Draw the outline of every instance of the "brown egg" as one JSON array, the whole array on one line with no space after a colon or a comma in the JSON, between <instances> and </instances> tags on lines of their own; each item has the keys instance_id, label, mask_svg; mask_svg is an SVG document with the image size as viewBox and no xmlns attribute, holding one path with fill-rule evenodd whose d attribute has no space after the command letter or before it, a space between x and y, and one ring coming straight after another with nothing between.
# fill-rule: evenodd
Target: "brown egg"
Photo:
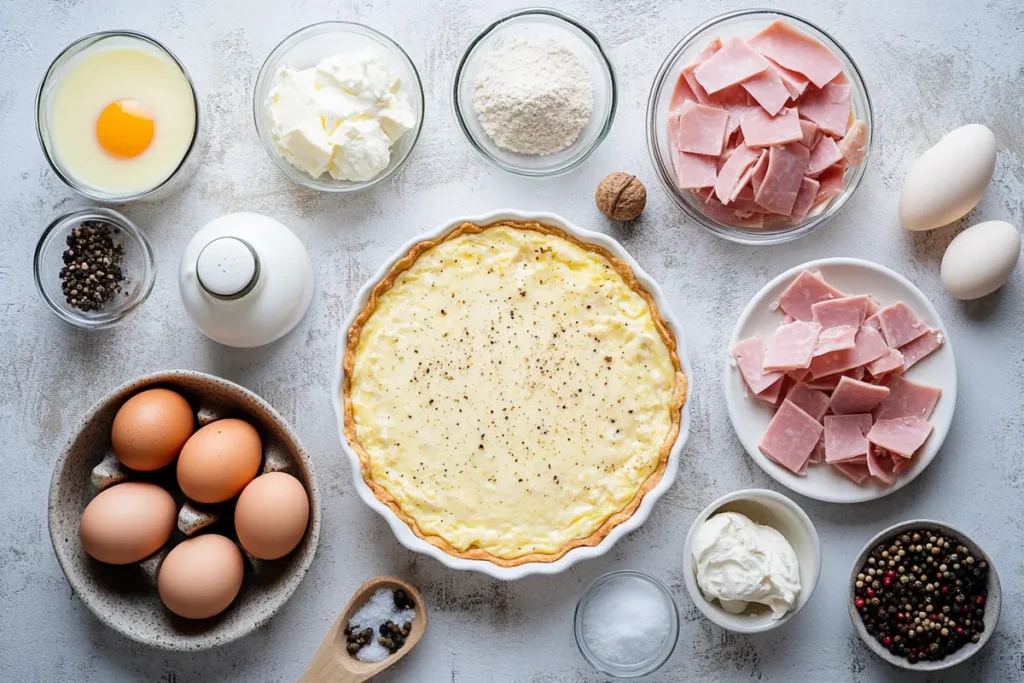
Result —
<instances>
[{"instance_id":1,"label":"brown egg","mask_svg":"<svg viewBox=\"0 0 1024 683\"><path fill-rule=\"evenodd\" d=\"M177 480L182 490L190 499L202 503L214 503L228 500L238 495L257 474L262 456L262 442L255 429L249 423L236 419L222 419L201 428L188 440L181 452L177 466Z\"/></svg>"},{"instance_id":2,"label":"brown egg","mask_svg":"<svg viewBox=\"0 0 1024 683\"><path fill-rule=\"evenodd\" d=\"M241 493L235 508L235 527L238 538L243 548L256 558L268 560L278 559L292 551L302 539L309 518L309 503L306 491L297 478L282 472L271 472L255 478Z\"/></svg>"},{"instance_id":3,"label":"brown egg","mask_svg":"<svg viewBox=\"0 0 1024 683\"><path fill-rule=\"evenodd\" d=\"M157 388L140 392L124 403L115 416L112 427L111 438L115 453L122 464L137 471L152 471L167 466L177 457L185 443L193 433L194 419L192 409L184 397L168 389Z\"/></svg>"},{"instance_id":4,"label":"brown egg","mask_svg":"<svg viewBox=\"0 0 1024 683\"><path fill-rule=\"evenodd\" d=\"M201 619L211 617L225 610L237 596L242 583L244 572L243 556L237 546L228 538L215 534L207 534L188 539L173 548L161 565L158 576L158 592L166 607L179 616L191 619Z\"/></svg>"},{"instance_id":5,"label":"brown egg","mask_svg":"<svg viewBox=\"0 0 1024 683\"><path fill-rule=\"evenodd\" d=\"M175 526L176 506L170 494L155 484L136 482L127 482L107 489L100 493L88 504L81 517L79 531L80 538L87 553L99 561L117 565L134 563L142 560L156 552L168 541Z\"/></svg>"}]
</instances>

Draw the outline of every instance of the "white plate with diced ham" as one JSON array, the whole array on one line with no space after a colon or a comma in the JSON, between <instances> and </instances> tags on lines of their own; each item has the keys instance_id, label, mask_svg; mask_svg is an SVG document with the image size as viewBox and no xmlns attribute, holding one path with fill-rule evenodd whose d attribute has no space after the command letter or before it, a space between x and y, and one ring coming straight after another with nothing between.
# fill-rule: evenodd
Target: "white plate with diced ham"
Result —
<instances>
[{"instance_id":1,"label":"white plate with diced ham","mask_svg":"<svg viewBox=\"0 0 1024 683\"><path fill-rule=\"evenodd\" d=\"M854 503L877 499L898 490L917 477L935 457L950 427L956 401L957 379L953 349L938 313L919 289L902 276L878 264L854 258L829 258L806 263L783 273L759 291L740 316L728 347L724 381L727 408L737 435L752 458L771 476L797 493L826 502Z\"/></svg>"}]
</instances>

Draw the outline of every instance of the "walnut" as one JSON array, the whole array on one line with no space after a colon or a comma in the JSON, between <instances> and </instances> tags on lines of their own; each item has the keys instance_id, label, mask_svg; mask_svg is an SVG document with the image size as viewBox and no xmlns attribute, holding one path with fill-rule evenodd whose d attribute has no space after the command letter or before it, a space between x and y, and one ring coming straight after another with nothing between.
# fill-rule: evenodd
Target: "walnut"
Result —
<instances>
[{"instance_id":1,"label":"walnut","mask_svg":"<svg viewBox=\"0 0 1024 683\"><path fill-rule=\"evenodd\" d=\"M612 220L625 221L637 218L645 207L647 194L645 187L641 181L633 175L622 172L610 173L599 185L595 195L596 204L599 210Z\"/></svg>"}]
</instances>

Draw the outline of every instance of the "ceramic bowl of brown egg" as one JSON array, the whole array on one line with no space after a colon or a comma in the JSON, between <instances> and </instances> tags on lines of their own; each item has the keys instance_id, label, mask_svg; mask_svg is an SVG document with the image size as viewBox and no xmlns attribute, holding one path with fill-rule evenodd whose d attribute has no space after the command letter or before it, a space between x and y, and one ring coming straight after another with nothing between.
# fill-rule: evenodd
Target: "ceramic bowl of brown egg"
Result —
<instances>
[{"instance_id":1,"label":"ceramic bowl of brown egg","mask_svg":"<svg viewBox=\"0 0 1024 683\"><path fill-rule=\"evenodd\" d=\"M173 370L149 374L117 387L91 408L73 431L56 464L49 493L49 530L56 557L73 591L100 621L130 639L163 650L200 651L233 642L268 622L294 592L311 565L318 544L321 520L319 488L314 468L292 428L264 399L231 381L195 371Z\"/></svg>"}]
</instances>

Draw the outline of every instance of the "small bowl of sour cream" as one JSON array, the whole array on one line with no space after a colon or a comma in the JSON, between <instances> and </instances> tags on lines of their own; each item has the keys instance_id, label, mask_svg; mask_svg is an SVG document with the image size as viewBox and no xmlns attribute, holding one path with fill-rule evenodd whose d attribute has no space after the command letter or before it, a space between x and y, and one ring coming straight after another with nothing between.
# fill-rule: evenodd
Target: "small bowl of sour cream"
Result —
<instances>
[{"instance_id":1,"label":"small bowl of sour cream","mask_svg":"<svg viewBox=\"0 0 1024 683\"><path fill-rule=\"evenodd\" d=\"M771 630L787 622L805 606L812 596L820 574L821 560L820 542L814 526L807 514L794 502L781 494L766 489L745 489L723 496L704 509L691 526L684 545L684 580L691 598L700 611L715 624L727 630L740 633L755 633Z\"/></svg>"}]
</instances>

